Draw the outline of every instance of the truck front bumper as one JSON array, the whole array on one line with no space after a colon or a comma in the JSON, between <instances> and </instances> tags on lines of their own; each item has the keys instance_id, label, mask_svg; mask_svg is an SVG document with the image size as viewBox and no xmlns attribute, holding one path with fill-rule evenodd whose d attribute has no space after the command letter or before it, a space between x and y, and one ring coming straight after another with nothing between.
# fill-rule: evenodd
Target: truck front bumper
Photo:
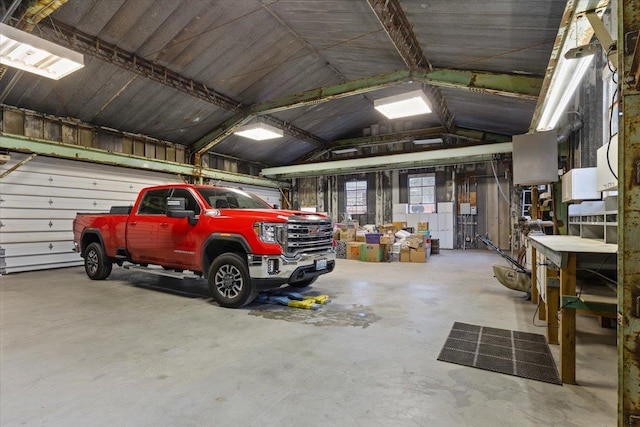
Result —
<instances>
[{"instance_id":1,"label":"truck front bumper","mask_svg":"<svg viewBox=\"0 0 640 427\"><path fill-rule=\"evenodd\" d=\"M336 256L334 251L329 252L302 254L294 258L290 258L283 256L255 255L253 254L248 255L248 260L249 272L253 283L259 288L264 289L280 286L287 283L292 283L304 281L330 272L334 269Z\"/></svg>"}]
</instances>

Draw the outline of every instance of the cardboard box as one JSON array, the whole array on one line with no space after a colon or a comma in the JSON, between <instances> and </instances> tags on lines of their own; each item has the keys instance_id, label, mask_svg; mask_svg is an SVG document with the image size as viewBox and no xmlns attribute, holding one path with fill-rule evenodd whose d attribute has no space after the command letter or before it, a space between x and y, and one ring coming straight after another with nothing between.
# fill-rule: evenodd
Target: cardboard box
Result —
<instances>
[{"instance_id":1,"label":"cardboard box","mask_svg":"<svg viewBox=\"0 0 640 427\"><path fill-rule=\"evenodd\" d=\"M394 235L397 230L395 230L395 227L393 223L386 223L388 224L378 225L377 228L380 233Z\"/></svg>"},{"instance_id":2,"label":"cardboard box","mask_svg":"<svg viewBox=\"0 0 640 427\"><path fill-rule=\"evenodd\" d=\"M333 239L337 241L341 240L341 230L335 230L333 233Z\"/></svg>"},{"instance_id":3,"label":"cardboard box","mask_svg":"<svg viewBox=\"0 0 640 427\"><path fill-rule=\"evenodd\" d=\"M394 229L394 233L405 228L407 228L407 222L393 222Z\"/></svg>"},{"instance_id":4,"label":"cardboard box","mask_svg":"<svg viewBox=\"0 0 640 427\"><path fill-rule=\"evenodd\" d=\"M381 246L378 244L365 244L365 262L380 262L382 258Z\"/></svg>"},{"instance_id":5,"label":"cardboard box","mask_svg":"<svg viewBox=\"0 0 640 427\"><path fill-rule=\"evenodd\" d=\"M389 262L390 260L390 255L391 245L389 244L380 244L381 252L381 262Z\"/></svg>"},{"instance_id":6,"label":"cardboard box","mask_svg":"<svg viewBox=\"0 0 640 427\"><path fill-rule=\"evenodd\" d=\"M410 253L410 262L417 263L425 263L426 261L426 252L423 247L422 249L418 250L411 250Z\"/></svg>"},{"instance_id":7,"label":"cardboard box","mask_svg":"<svg viewBox=\"0 0 640 427\"><path fill-rule=\"evenodd\" d=\"M348 242L347 244L346 253L346 257L347 259L356 260L360 260L363 252L362 250L363 244L358 242Z\"/></svg>"},{"instance_id":8,"label":"cardboard box","mask_svg":"<svg viewBox=\"0 0 640 427\"><path fill-rule=\"evenodd\" d=\"M400 252L400 262L410 262L410 250L408 249L401 249Z\"/></svg>"},{"instance_id":9,"label":"cardboard box","mask_svg":"<svg viewBox=\"0 0 640 427\"><path fill-rule=\"evenodd\" d=\"M341 230L340 235L340 240L350 242L355 241L355 230L350 229L348 230Z\"/></svg>"},{"instance_id":10,"label":"cardboard box","mask_svg":"<svg viewBox=\"0 0 640 427\"><path fill-rule=\"evenodd\" d=\"M391 236L385 235L380 237L380 244L386 245L390 245L394 243L395 239Z\"/></svg>"},{"instance_id":11,"label":"cardboard box","mask_svg":"<svg viewBox=\"0 0 640 427\"><path fill-rule=\"evenodd\" d=\"M429 222L418 222L417 225L417 231L428 231L429 229Z\"/></svg>"},{"instance_id":12,"label":"cardboard box","mask_svg":"<svg viewBox=\"0 0 640 427\"><path fill-rule=\"evenodd\" d=\"M419 249L424 249L424 238L420 238L410 237L406 239L406 246L409 248L414 250Z\"/></svg>"}]
</instances>

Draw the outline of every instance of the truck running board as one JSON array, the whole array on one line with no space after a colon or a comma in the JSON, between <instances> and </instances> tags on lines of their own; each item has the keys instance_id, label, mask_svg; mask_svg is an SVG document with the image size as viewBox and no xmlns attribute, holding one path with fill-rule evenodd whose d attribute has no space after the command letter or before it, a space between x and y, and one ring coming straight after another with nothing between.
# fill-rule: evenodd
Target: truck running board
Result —
<instances>
[{"instance_id":1,"label":"truck running board","mask_svg":"<svg viewBox=\"0 0 640 427\"><path fill-rule=\"evenodd\" d=\"M123 264L123 268L130 270L140 271L143 272L160 276L168 277L181 280L184 279L200 279L201 276L188 272L184 273L171 270L165 270L160 267L145 267L133 264Z\"/></svg>"}]
</instances>

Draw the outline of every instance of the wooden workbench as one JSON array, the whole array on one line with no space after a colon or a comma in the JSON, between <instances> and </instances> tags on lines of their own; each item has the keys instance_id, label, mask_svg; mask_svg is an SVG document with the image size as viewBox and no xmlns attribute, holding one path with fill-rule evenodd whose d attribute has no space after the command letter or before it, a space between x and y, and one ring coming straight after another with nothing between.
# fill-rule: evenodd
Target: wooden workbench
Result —
<instances>
[{"instance_id":1,"label":"wooden workbench","mask_svg":"<svg viewBox=\"0 0 640 427\"><path fill-rule=\"evenodd\" d=\"M529 240L532 246L532 287L537 286L536 264L537 251L549 261L560 269L560 287L559 291L561 296L576 296L576 270L579 257L583 254L599 254L609 255L617 253L618 246L614 244L609 244L593 239L582 238L577 236L545 235L534 236L530 235ZM562 306L560 310L561 314L558 325L559 331L560 357L560 376L563 383L575 384L575 357L576 313L574 309ZM552 307L557 307L557 294L548 292L546 280L541 285L546 295L554 295L547 305L552 304ZM550 326L555 320L551 315L547 315L547 322ZM548 335L550 343L554 343L549 330Z\"/></svg>"}]
</instances>

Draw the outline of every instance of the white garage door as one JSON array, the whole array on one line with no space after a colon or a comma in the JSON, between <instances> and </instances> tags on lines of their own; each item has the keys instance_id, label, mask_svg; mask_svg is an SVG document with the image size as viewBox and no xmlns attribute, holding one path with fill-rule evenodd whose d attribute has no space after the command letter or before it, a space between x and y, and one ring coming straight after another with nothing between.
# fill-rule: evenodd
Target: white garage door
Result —
<instances>
[{"instance_id":1,"label":"white garage door","mask_svg":"<svg viewBox=\"0 0 640 427\"><path fill-rule=\"evenodd\" d=\"M80 265L83 261L73 250L72 222L77 212L108 212L112 205L132 205L140 189L149 185L182 182L176 175L136 170L120 167L93 164L38 156L8 174L0 181L0 274L2 274L2 251L4 251L4 272L8 273ZM28 156L24 154L11 153L11 160L0 167L0 174L9 169Z\"/></svg>"}]
</instances>

